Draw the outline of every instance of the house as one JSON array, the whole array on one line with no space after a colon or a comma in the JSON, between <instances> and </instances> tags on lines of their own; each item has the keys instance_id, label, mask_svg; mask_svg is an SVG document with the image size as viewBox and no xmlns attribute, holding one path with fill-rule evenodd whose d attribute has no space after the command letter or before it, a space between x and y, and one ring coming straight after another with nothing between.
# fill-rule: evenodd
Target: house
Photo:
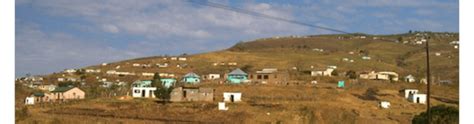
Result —
<instances>
[{"instance_id":1,"label":"house","mask_svg":"<svg viewBox=\"0 0 474 124\"><path fill-rule=\"evenodd\" d=\"M164 68L170 66L168 65L170 64L166 63L161 64L159 63L155 65L159 66L157 67Z\"/></svg>"},{"instance_id":2,"label":"house","mask_svg":"<svg viewBox=\"0 0 474 124\"><path fill-rule=\"evenodd\" d=\"M225 106L225 102L218 102L218 110L225 111L227 111L229 108Z\"/></svg>"},{"instance_id":3,"label":"house","mask_svg":"<svg viewBox=\"0 0 474 124\"><path fill-rule=\"evenodd\" d=\"M53 84L46 85L42 84L44 85L39 85L37 88L44 91L53 91L57 86Z\"/></svg>"},{"instance_id":4,"label":"house","mask_svg":"<svg viewBox=\"0 0 474 124\"><path fill-rule=\"evenodd\" d=\"M397 73L393 72L389 72L385 71L386 72L378 72L377 77L377 79L382 80L398 81L399 75Z\"/></svg>"},{"instance_id":5,"label":"house","mask_svg":"<svg viewBox=\"0 0 474 124\"><path fill-rule=\"evenodd\" d=\"M142 75L143 76L154 76L156 74L152 73L143 72Z\"/></svg>"},{"instance_id":6,"label":"house","mask_svg":"<svg viewBox=\"0 0 474 124\"><path fill-rule=\"evenodd\" d=\"M110 70L106 71L106 73L107 74L111 75L116 74L117 71L115 70Z\"/></svg>"},{"instance_id":7,"label":"house","mask_svg":"<svg viewBox=\"0 0 474 124\"><path fill-rule=\"evenodd\" d=\"M286 73L279 72L276 68L265 68L263 69L254 73L249 74L249 80L253 81L252 82L264 84L270 83L275 84L281 84L285 82L289 79L289 75Z\"/></svg>"},{"instance_id":8,"label":"house","mask_svg":"<svg viewBox=\"0 0 474 124\"><path fill-rule=\"evenodd\" d=\"M178 57L178 60L181 61L186 61L188 59L185 57Z\"/></svg>"},{"instance_id":9,"label":"house","mask_svg":"<svg viewBox=\"0 0 474 124\"><path fill-rule=\"evenodd\" d=\"M65 78L57 78L57 81L62 82L66 81L65 80Z\"/></svg>"},{"instance_id":10,"label":"house","mask_svg":"<svg viewBox=\"0 0 474 124\"><path fill-rule=\"evenodd\" d=\"M175 102L194 101L214 101L214 95L215 89L211 88L191 87L179 87L173 89L170 95L170 101Z\"/></svg>"},{"instance_id":11,"label":"house","mask_svg":"<svg viewBox=\"0 0 474 124\"><path fill-rule=\"evenodd\" d=\"M224 103L225 102L241 102L241 98L242 94L241 92L223 92Z\"/></svg>"},{"instance_id":12,"label":"house","mask_svg":"<svg viewBox=\"0 0 474 124\"><path fill-rule=\"evenodd\" d=\"M169 59L173 60L177 60L177 57L172 57Z\"/></svg>"},{"instance_id":13,"label":"house","mask_svg":"<svg viewBox=\"0 0 474 124\"><path fill-rule=\"evenodd\" d=\"M58 87L53 90L50 94L46 95L47 97L52 96L51 99L55 100L56 101L62 101L78 99L84 99L85 97L85 92L82 90L76 87L68 86L70 87Z\"/></svg>"},{"instance_id":14,"label":"house","mask_svg":"<svg viewBox=\"0 0 474 124\"><path fill-rule=\"evenodd\" d=\"M63 72L70 73L74 73L78 71L75 69L67 69Z\"/></svg>"},{"instance_id":15,"label":"house","mask_svg":"<svg viewBox=\"0 0 474 124\"><path fill-rule=\"evenodd\" d=\"M31 105L44 102L48 102L52 100L49 98L53 98L52 95L49 94L47 97L46 94L42 92L34 92L34 93L30 95L30 96L25 99L25 104L27 105Z\"/></svg>"},{"instance_id":16,"label":"house","mask_svg":"<svg viewBox=\"0 0 474 124\"><path fill-rule=\"evenodd\" d=\"M327 76L331 77L332 76L332 72L336 69L332 68L328 68L324 71L311 71L311 76Z\"/></svg>"},{"instance_id":17,"label":"house","mask_svg":"<svg viewBox=\"0 0 474 124\"><path fill-rule=\"evenodd\" d=\"M85 69L85 72L88 73L99 73L102 71L99 69Z\"/></svg>"},{"instance_id":18,"label":"house","mask_svg":"<svg viewBox=\"0 0 474 124\"><path fill-rule=\"evenodd\" d=\"M409 101L410 101L414 103L426 104L424 103L426 103L427 95L425 94L414 94L410 95L409 99L408 97Z\"/></svg>"},{"instance_id":19,"label":"house","mask_svg":"<svg viewBox=\"0 0 474 124\"><path fill-rule=\"evenodd\" d=\"M233 66L237 65L237 62L229 62L228 65L233 65Z\"/></svg>"},{"instance_id":20,"label":"house","mask_svg":"<svg viewBox=\"0 0 474 124\"><path fill-rule=\"evenodd\" d=\"M102 63L101 65L103 66L107 66L109 64L107 63Z\"/></svg>"},{"instance_id":21,"label":"house","mask_svg":"<svg viewBox=\"0 0 474 124\"><path fill-rule=\"evenodd\" d=\"M135 67L139 67L141 65L138 63L133 63L132 66Z\"/></svg>"},{"instance_id":22,"label":"house","mask_svg":"<svg viewBox=\"0 0 474 124\"><path fill-rule=\"evenodd\" d=\"M362 59L365 60L370 60L372 58L368 56L363 56Z\"/></svg>"},{"instance_id":23,"label":"house","mask_svg":"<svg viewBox=\"0 0 474 124\"><path fill-rule=\"evenodd\" d=\"M183 76L182 82L191 84L195 84L200 82L200 76L195 73L191 72Z\"/></svg>"},{"instance_id":24,"label":"house","mask_svg":"<svg viewBox=\"0 0 474 124\"><path fill-rule=\"evenodd\" d=\"M398 74L394 72L376 72L372 71L370 72L364 72L360 73L359 78L363 79L376 80L385 80L398 81Z\"/></svg>"},{"instance_id":25,"label":"house","mask_svg":"<svg viewBox=\"0 0 474 124\"><path fill-rule=\"evenodd\" d=\"M175 86L176 82L176 79L172 78L161 78L160 80L162 84L165 88L170 88L171 86Z\"/></svg>"},{"instance_id":26,"label":"house","mask_svg":"<svg viewBox=\"0 0 474 124\"><path fill-rule=\"evenodd\" d=\"M345 82L343 81L338 81L338 83L337 87L340 88L344 88L345 86Z\"/></svg>"},{"instance_id":27,"label":"house","mask_svg":"<svg viewBox=\"0 0 474 124\"><path fill-rule=\"evenodd\" d=\"M426 83L428 82L426 78L422 78L421 80L420 78L420 83L424 84L428 84Z\"/></svg>"},{"instance_id":28,"label":"house","mask_svg":"<svg viewBox=\"0 0 474 124\"><path fill-rule=\"evenodd\" d=\"M407 82L412 83L416 81L414 76L413 75L409 75L404 77L406 83Z\"/></svg>"},{"instance_id":29,"label":"house","mask_svg":"<svg viewBox=\"0 0 474 124\"><path fill-rule=\"evenodd\" d=\"M436 52L435 55L436 56L441 56L441 53L440 52Z\"/></svg>"},{"instance_id":30,"label":"house","mask_svg":"<svg viewBox=\"0 0 474 124\"><path fill-rule=\"evenodd\" d=\"M227 75L227 81L234 84L239 84L244 82L248 82L248 74L243 71L239 68L238 68L234 70L228 74Z\"/></svg>"},{"instance_id":31,"label":"house","mask_svg":"<svg viewBox=\"0 0 474 124\"><path fill-rule=\"evenodd\" d=\"M390 107L391 106L390 102L386 101L381 101L380 103L380 107L386 109Z\"/></svg>"},{"instance_id":32,"label":"house","mask_svg":"<svg viewBox=\"0 0 474 124\"><path fill-rule=\"evenodd\" d=\"M418 92L418 90L416 89L405 89L403 90L404 92L404 97L408 99L411 95L419 93Z\"/></svg>"},{"instance_id":33,"label":"house","mask_svg":"<svg viewBox=\"0 0 474 124\"><path fill-rule=\"evenodd\" d=\"M30 97L26 97L25 101L25 105L34 105L35 101L35 97L33 96L28 96Z\"/></svg>"},{"instance_id":34,"label":"house","mask_svg":"<svg viewBox=\"0 0 474 124\"><path fill-rule=\"evenodd\" d=\"M211 80L219 79L220 78L220 74L209 74L207 75L206 76L205 74L204 79Z\"/></svg>"},{"instance_id":35,"label":"house","mask_svg":"<svg viewBox=\"0 0 474 124\"><path fill-rule=\"evenodd\" d=\"M152 97L150 98L155 98L154 92L156 91L156 87L152 87L152 81L150 80L138 80L133 83L132 84L132 97L137 98L147 98Z\"/></svg>"}]
</instances>

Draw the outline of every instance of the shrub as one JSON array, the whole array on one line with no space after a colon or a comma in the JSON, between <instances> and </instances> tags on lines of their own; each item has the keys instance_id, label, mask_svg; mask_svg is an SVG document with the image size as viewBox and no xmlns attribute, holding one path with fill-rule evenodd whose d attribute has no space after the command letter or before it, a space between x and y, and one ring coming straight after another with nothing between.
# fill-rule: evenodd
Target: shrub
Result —
<instances>
[{"instance_id":1,"label":"shrub","mask_svg":"<svg viewBox=\"0 0 474 124\"><path fill-rule=\"evenodd\" d=\"M431 110L431 123L434 124L458 124L459 122L459 112L457 108L449 106L441 105L437 106L431 107L430 112ZM424 112L420 114L415 116L412 121L413 124L424 124L428 123L428 116L426 112Z\"/></svg>"}]
</instances>

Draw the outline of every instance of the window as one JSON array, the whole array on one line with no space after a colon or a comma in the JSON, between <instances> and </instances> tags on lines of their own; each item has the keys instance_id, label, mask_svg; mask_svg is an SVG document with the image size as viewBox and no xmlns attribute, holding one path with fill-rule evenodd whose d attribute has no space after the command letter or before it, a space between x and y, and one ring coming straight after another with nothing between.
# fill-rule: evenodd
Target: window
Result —
<instances>
[{"instance_id":1,"label":"window","mask_svg":"<svg viewBox=\"0 0 474 124\"><path fill-rule=\"evenodd\" d=\"M262 78L267 79L270 77L268 75L263 75L265 76Z\"/></svg>"},{"instance_id":2,"label":"window","mask_svg":"<svg viewBox=\"0 0 474 124\"><path fill-rule=\"evenodd\" d=\"M134 90L134 93L140 93L140 90Z\"/></svg>"},{"instance_id":3,"label":"window","mask_svg":"<svg viewBox=\"0 0 474 124\"><path fill-rule=\"evenodd\" d=\"M262 79L262 75L257 75L257 79Z\"/></svg>"},{"instance_id":4,"label":"window","mask_svg":"<svg viewBox=\"0 0 474 124\"><path fill-rule=\"evenodd\" d=\"M250 75L250 79L253 79L253 75Z\"/></svg>"}]
</instances>

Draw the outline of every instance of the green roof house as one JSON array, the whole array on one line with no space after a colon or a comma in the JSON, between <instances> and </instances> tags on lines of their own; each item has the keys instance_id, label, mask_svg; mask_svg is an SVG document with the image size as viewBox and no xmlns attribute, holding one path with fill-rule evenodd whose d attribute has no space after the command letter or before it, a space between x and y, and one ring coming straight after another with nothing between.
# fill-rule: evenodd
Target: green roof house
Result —
<instances>
[{"instance_id":1,"label":"green roof house","mask_svg":"<svg viewBox=\"0 0 474 124\"><path fill-rule=\"evenodd\" d=\"M191 72L185 75L184 76L182 80L182 82L188 83L191 84L195 84L200 82L200 78L199 75L198 75L195 73Z\"/></svg>"},{"instance_id":2,"label":"green roof house","mask_svg":"<svg viewBox=\"0 0 474 124\"><path fill-rule=\"evenodd\" d=\"M132 83L132 87L152 87L152 81L150 80L138 80Z\"/></svg>"},{"instance_id":3,"label":"green roof house","mask_svg":"<svg viewBox=\"0 0 474 124\"><path fill-rule=\"evenodd\" d=\"M234 70L227 75L227 81L229 81L231 83L235 84L239 84L244 82L248 80L247 76L249 75L240 69L238 68Z\"/></svg>"},{"instance_id":4,"label":"green roof house","mask_svg":"<svg viewBox=\"0 0 474 124\"><path fill-rule=\"evenodd\" d=\"M175 85L176 81L176 79L172 78L161 78L160 80L162 84L165 88L170 88L170 87Z\"/></svg>"}]
</instances>

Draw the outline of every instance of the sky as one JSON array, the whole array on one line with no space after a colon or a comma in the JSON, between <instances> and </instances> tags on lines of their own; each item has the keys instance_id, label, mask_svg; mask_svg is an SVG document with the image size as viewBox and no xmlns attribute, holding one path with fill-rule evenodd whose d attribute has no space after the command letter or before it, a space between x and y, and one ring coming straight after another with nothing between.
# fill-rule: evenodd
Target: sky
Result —
<instances>
[{"instance_id":1,"label":"sky","mask_svg":"<svg viewBox=\"0 0 474 124\"><path fill-rule=\"evenodd\" d=\"M71 68L79 68L104 63L149 56L189 54L214 51L228 48L238 42L276 36L329 34L338 33L325 30L240 13L193 3L188 0L49 0L16 0L15 9L15 73L16 77L23 76L27 74L38 75L56 72ZM355 32L371 34L389 34L404 33L410 30L445 32L459 32L459 0L453 0L238 0L207 0L211 2L266 14L270 16L287 19L314 25L328 27L348 32Z\"/></svg>"}]
</instances>

